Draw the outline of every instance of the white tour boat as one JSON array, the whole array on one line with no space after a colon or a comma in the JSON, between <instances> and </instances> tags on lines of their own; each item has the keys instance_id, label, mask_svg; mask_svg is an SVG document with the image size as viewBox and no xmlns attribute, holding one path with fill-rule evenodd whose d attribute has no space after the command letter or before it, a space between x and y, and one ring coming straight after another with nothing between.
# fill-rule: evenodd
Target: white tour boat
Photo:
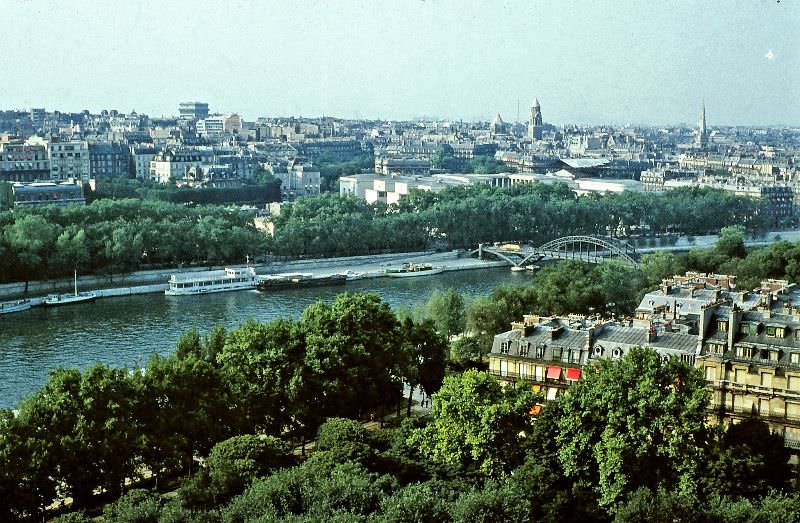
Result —
<instances>
[{"instance_id":1,"label":"white tour boat","mask_svg":"<svg viewBox=\"0 0 800 523\"><path fill-rule=\"evenodd\" d=\"M51 294L44 300L44 305L49 307L69 305L74 304L91 302L95 301L98 295L94 292L78 292L77 285L77 270L74 274L74 293L58 294Z\"/></svg>"},{"instance_id":2,"label":"white tour boat","mask_svg":"<svg viewBox=\"0 0 800 523\"><path fill-rule=\"evenodd\" d=\"M31 304L29 300L25 299L13 301L0 303L0 314L8 314L28 310L31 308Z\"/></svg>"},{"instance_id":3,"label":"white tour boat","mask_svg":"<svg viewBox=\"0 0 800 523\"><path fill-rule=\"evenodd\" d=\"M244 268L226 268L222 270L184 273L171 275L169 282L169 288L165 291L165 295L195 295L219 292L255 289L259 279L252 267Z\"/></svg>"}]
</instances>

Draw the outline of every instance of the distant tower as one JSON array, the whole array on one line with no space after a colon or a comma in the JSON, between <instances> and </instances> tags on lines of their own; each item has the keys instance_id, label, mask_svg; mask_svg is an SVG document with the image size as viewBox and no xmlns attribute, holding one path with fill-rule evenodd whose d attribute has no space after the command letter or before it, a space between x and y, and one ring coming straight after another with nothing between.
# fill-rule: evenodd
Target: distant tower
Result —
<instances>
[{"instance_id":1,"label":"distant tower","mask_svg":"<svg viewBox=\"0 0 800 523\"><path fill-rule=\"evenodd\" d=\"M698 132L696 138L696 145L701 148L705 148L708 142L708 138L706 124L706 118L704 101L703 99L700 115Z\"/></svg>"},{"instance_id":2,"label":"distant tower","mask_svg":"<svg viewBox=\"0 0 800 523\"><path fill-rule=\"evenodd\" d=\"M528 124L528 138L531 140L536 140L541 139L543 122L540 105L537 98L535 98L532 106Z\"/></svg>"}]
</instances>

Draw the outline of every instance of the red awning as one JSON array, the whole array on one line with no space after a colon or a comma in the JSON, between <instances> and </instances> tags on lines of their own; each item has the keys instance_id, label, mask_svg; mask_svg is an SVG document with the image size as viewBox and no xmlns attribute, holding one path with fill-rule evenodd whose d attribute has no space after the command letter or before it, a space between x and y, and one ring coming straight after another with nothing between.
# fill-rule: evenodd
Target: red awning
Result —
<instances>
[{"instance_id":1,"label":"red awning","mask_svg":"<svg viewBox=\"0 0 800 523\"><path fill-rule=\"evenodd\" d=\"M566 374L566 378L567 380L576 381L580 379L581 374L581 370L580 369L568 368Z\"/></svg>"},{"instance_id":2,"label":"red awning","mask_svg":"<svg viewBox=\"0 0 800 523\"><path fill-rule=\"evenodd\" d=\"M550 366L549 368L548 366L547 376L545 376L549 379L560 379L562 369L560 368L562 367L554 366Z\"/></svg>"}]
</instances>

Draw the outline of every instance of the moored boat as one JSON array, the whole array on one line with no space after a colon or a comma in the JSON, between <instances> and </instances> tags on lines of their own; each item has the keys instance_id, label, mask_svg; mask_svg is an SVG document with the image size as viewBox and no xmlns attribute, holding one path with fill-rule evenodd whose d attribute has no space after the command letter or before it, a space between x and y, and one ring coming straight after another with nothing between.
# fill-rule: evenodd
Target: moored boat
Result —
<instances>
[{"instance_id":1,"label":"moored boat","mask_svg":"<svg viewBox=\"0 0 800 523\"><path fill-rule=\"evenodd\" d=\"M257 285L258 290L265 291L279 289L295 288L313 286L344 285L348 279L348 276L344 274L335 274L327 276L315 277L310 273L293 273L291 274L281 274L266 276Z\"/></svg>"},{"instance_id":2,"label":"moored boat","mask_svg":"<svg viewBox=\"0 0 800 523\"><path fill-rule=\"evenodd\" d=\"M28 310L31 308L31 304L29 300L25 299L21 300L18 300L7 302L0 303L0 314L8 314Z\"/></svg>"},{"instance_id":3,"label":"moored boat","mask_svg":"<svg viewBox=\"0 0 800 523\"><path fill-rule=\"evenodd\" d=\"M48 295L44 302L44 306L51 307L69 305L83 303L94 302L99 295L95 292L91 291L87 292L78 292L77 285L77 271L75 271L74 278L74 293L56 294L52 294Z\"/></svg>"},{"instance_id":4,"label":"moored boat","mask_svg":"<svg viewBox=\"0 0 800 523\"><path fill-rule=\"evenodd\" d=\"M417 264L411 263L406 263L400 268L394 268L386 269L385 272L386 276L398 278L405 277L412 277L439 274L444 271L444 266L434 266L428 263Z\"/></svg>"},{"instance_id":5,"label":"moored boat","mask_svg":"<svg viewBox=\"0 0 800 523\"><path fill-rule=\"evenodd\" d=\"M165 295L195 295L231 291L254 289L259 281L254 269L250 267L244 268L225 268L224 270L192 272L171 275L169 282L169 288L165 291Z\"/></svg>"}]
</instances>

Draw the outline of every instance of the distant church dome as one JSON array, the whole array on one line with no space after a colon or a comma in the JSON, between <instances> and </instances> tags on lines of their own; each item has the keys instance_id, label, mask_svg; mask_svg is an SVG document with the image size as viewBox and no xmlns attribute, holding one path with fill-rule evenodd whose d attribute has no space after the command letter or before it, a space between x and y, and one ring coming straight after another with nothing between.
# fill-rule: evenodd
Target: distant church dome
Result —
<instances>
[{"instance_id":1,"label":"distant church dome","mask_svg":"<svg viewBox=\"0 0 800 523\"><path fill-rule=\"evenodd\" d=\"M501 134L505 132L505 123L498 112L495 117L492 121L490 125L490 131L494 134Z\"/></svg>"}]
</instances>

